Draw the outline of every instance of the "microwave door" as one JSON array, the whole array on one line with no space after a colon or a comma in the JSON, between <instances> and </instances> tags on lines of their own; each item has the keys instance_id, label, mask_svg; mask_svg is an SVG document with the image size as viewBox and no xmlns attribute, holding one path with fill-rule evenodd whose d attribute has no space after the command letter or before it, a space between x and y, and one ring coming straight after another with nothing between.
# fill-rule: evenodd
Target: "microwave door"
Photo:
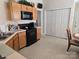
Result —
<instances>
[{"instance_id":1,"label":"microwave door","mask_svg":"<svg viewBox=\"0 0 79 59\"><path fill-rule=\"evenodd\" d=\"M32 20L33 19L32 15L33 16L32 12L23 12L22 10L21 15L21 19L24 20Z\"/></svg>"}]
</instances>

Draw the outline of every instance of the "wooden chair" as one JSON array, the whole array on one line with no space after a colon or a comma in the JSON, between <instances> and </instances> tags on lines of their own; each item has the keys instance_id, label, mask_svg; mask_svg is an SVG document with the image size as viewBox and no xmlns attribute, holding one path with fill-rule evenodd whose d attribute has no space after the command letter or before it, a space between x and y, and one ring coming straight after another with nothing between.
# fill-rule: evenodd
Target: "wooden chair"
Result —
<instances>
[{"instance_id":1,"label":"wooden chair","mask_svg":"<svg viewBox=\"0 0 79 59\"><path fill-rule=\"evenodd\" d=\"M71 32L69 28L66 29L67 33L68 41L68 46L67 50L68 52L71 45L78 46L79 46L79 40L75 38L72 38Z\"/></svg>"}]
</instances>

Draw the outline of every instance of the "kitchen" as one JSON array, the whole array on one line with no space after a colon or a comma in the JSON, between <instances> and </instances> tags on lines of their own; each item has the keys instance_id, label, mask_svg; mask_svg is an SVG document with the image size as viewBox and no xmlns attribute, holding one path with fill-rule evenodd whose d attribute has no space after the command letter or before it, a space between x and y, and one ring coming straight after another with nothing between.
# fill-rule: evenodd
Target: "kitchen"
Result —
<instances>
[{"instance_id":1,"label":"kitchen","mask_svg":"<svg viewBox=\"0 0 79 59\"><path fill-rule=\"evenodd\" d=\"M18 8L21 7L21 5L22 4L18 4L16 0L16 2L13 1L15 0L11 1L7 2L9 1L3 1L2 0L3 4L2 3L0 4L4 5L4 8L3 7L3 6L1 6L3 9L2 11L5 11L4 13L6 13L7 14L8 12L8 16L4 15L6 16L1 18L5 18L4 19L0 24L1 25L0 32L1 34L0 39L1 39L0 43L4 45L3 46L5 45L6 46L5 44L7 44L7 45L15 50L18 51L17 50L24 48L22 47L26 47L26 30L20 30L20 28L16 25L19 24L29 24L30 22L35 23L36 22L36 18L35 18L37 13L35 11L36 9L35 8L37 7L34 8L29 6L28 5L27 8L30 8L29 10L27 9L23 10L25 9L22 10L27 11L28 11L30 12L25 15L30 18L26 18L22 17L21 9ZM34 35L32 35L33 38L33 36L36 38L34 39L38 38L39 39L34 42L34 43L40 39L40 37L41 31L39 30L41 30L40 27L36 27L38 28L35 28ZM5 10L6 9L4 9L6 6L7 8L6 12ZM24 8L25 7L26 8L26 7L25 5L22 5L23 6L24 6L23 8ZM17 56L19 54L16 52ZM18 58L16 56L13 58ZM3 56L6 56L4 53ZM32 6L35 4L33 3L32 2L33 5ZM35 10L33 11L32 8ZM8 17L8 20L6 20L7 18ZM40 8L39 12L41 10ZM34 15L31 14L32 12L33 14ZM14 7L9 7L12 6ZM25 20L20 20L23 19ZM32 19L34 20L29 20ZM13 45L12 43L13 40ZM7 58L9 59L8 56ZM23 59L23 58L26 59L23 57L24 58L21 57ZM11 3L12 1L12 5ZM4 22L5 20L5 24ZM38 34L39 32L39 36ZM36 35L37 37L35 37ZM18 41L19 39L19 43ZM16 6L18 7L15 7ZM17 16L19 17L16 17ZM17 21L18 20L20 21Z\"/></svg>"}]
</instances>

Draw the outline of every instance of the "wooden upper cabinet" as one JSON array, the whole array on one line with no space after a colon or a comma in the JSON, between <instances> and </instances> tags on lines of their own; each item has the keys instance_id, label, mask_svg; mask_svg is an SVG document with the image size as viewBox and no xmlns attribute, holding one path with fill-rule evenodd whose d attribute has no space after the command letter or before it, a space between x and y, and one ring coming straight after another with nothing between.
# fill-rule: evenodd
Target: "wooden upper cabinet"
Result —
<instances>
[{"instance_id":1,"label":"wooden upper cabinet","mask_svg":"<svg viewBox=\"0 0 79 59\"><path fill-rule=\"evenodd\" d=\"M22 5L22 11L32 12L32 10L33 10L31 6Z\"/></svg>"},{"instance_id":2,"label":"wooden upper cabinet","mask_svg":"<svg viewBox=\"0 0 79 59\"><path fill-rule=\"evenodd\" d=\"M33 20L37 20L37 11L35 7L33 7Z\"/></svg>"},{"instance_id":3,"label":"wooden upper cabinet","mask_svg":"<svg viewBox=\"0 0 79 59\"><path fill-rule=\"evenodd\" d=\"M31 12L33 13L33 20L37 20L37 11L35 7L28 6L24 5L22 5L22 11Z\"/></svg>"},{"instance_id":4,"label":"wooden upper cabinet","mask_svg":"<svg viewBox=\"0 0 79 59\"><path fill-rule=\"evenodd\" d=\"M10 8L12 15L11 13L12 20L16 19L14 20L20 20L21 18L21 4L15 3L17 2L14 2L10 3Z\"/></svg>"},{"instance_id":5,"label":"wooden upper cabinet","mask_svg":"<svg viewBox=\"0 0 79 59\"><path fill-rule=\"evenodd\" d=\"M12 20L21 20L21 11L32 12L33 14L33 20L37 20L37 11L35 7L33 7L21 4L14 2L10 2L9 4L9 8L7 9L9 9L8 13L11 14L9 16L11 17L8 17Z\"/></svg>"}]
</instances>

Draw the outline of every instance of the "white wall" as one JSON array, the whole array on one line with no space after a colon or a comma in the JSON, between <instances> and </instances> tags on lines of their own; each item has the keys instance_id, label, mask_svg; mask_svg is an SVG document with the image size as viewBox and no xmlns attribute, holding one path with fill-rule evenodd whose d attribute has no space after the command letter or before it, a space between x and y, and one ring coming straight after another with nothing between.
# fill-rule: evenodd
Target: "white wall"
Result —
<instances>
[{"instance_id":1,"label":"white wall","mask_svg":"<svg viewBox=\"0 0 79 59\"><path fill-rule=\"evenodd\" d=\"M44 5L44 9L47 9L49 4L48 5L49 0L43 0Z\"/></svg>"},{"instance_id":2,"label":"white wall","mask_svg":"<svg viewBox=\"0 0 79 59\"><path fill-rule=\"evenodd\" d=\"M6 6L6 2L9 0L0 0L0 26L3 31L5 30L5 26L7 23L7 19L8 21L7 17L7 13Z\"/></svg>"},{"instance_id":3,"label":"white wall","mask_svg":"<svg viewBox=\"0 0 79 59\"><path fill-rule=\"evenodd\" d=\"M73 28L73 32L79 32L79 2L76 2L75 7L74 15Z\"/></svg>"},{"instance_id":4,"label":"white wall","mask_svg":"<svg viewBox=\"0 0 79 59\"><path fill-rule=\"evenodd\" d=\"M75 6L75 12L78 11L79 11L79 3L76 3Z\"/></svg>"},{"instance_id":5,"label":"white wall","mask_svg":"<svg viewBox=\"0 0 79 59\"><path fill-rule=\"evenodd\" d=\"M6 5L7 0L0 0L0 24L2 24L6 23L7 17L6 12L7 14Z\"/></svg>"},{"instance_id":6,"label":"white wall","mask_svg":"<svg viewBox=\"0 0 79 59\"><path fill-rule=\"evenodd\" d=\"M50 10L51 9L58 9L67 8L71 8L74 2L74 0L44 0L45 6L45 8Z\"/></svg>"}]
</instances>

